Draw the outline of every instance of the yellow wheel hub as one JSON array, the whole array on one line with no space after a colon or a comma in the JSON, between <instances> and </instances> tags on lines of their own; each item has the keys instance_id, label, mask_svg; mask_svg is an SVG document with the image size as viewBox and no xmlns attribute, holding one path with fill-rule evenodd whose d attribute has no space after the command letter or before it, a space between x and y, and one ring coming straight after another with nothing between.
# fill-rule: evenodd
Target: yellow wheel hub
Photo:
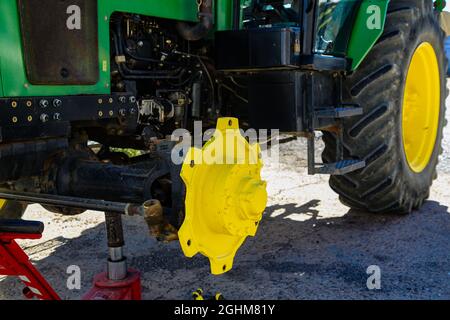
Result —
<instances>
[{"instance_id":1,"label":"yellow wheel hub","mask_svg":"<svg viewBox=\"0 0 450 320\"><path fill-rule=\"evenodd\" d=\"M440 103L440 75L438 62L434 48L429 42L423 42L416 50L412 58L407 75L403 102L402 119L402 126L403 144L406 155L407 161L412 171L419 173L423 171L427 166L431 158L436 142L439 123Z\"/></svg>"},{"instance_id":2,"label":"yellow wheel hub","mask_svg":"<svg viewBox=\"0 0 450 320\"><path fill-rule=\"evenodd\" d=\"M199 252L210 259L211 273L220 274L229 271L232 267L235 254L248 236L254 236L267 203L266 182L262 181L260 175L262 164L259 145L255 143L251 146L241 134L239 130L238 120L234 118L220 118L215 133L202 149L192 148L188 152L181 171L181 176L186 186L186 194L185 207L186 213L184 222L179 231L179 237L182 249L186 256L191 257Z\"/></svg>"}]
</instances>

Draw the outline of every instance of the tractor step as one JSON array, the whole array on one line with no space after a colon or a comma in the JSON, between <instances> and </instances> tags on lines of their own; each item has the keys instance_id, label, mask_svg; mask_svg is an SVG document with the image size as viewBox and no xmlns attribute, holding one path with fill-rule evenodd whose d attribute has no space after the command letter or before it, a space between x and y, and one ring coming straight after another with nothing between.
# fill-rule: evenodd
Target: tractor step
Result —
<instances>
[{"instance_id":1,"label":"tractor step","mask_svg":"<svg viewBox=\"0 0 450 320\"><path fill-rule=\"evenodd\" d=\"M337 118L335 119L350 117L360 115L364 114L363 113L363 108L355 105L342 105L342 106L335 108L320 109L316 111L315 112L315 117L318 118Z\"/></svg>"},{"instance_id":2,"label":"tractor step","mask_svg":"<svg viewBox=\"0 0 450 320\"><path fill-rule=\"evenodd\" d=\"M364 168L366 165L365 161L355 160L343 160L335 163L323 164L315 168L315 174L319 174L342 175Z\"/></svg>"},{"instance_id":3,"label":"tractor step","mask_svg":"<svg viewBox=\"0 0 450 320\"><path fill-rule=\"evenodd\" d=\"M332 163L317 163L315 160L315 137L314 132L308 136L308 174L311 175L319 174L340 175L344 175L351 172L364 168L366 166L366 162L363 160L352 159L342 160ZM342 143L340 143L338 137L337 146L339 150L338 159L343 156L343 150Z\"/></svg>"}]
</instances>

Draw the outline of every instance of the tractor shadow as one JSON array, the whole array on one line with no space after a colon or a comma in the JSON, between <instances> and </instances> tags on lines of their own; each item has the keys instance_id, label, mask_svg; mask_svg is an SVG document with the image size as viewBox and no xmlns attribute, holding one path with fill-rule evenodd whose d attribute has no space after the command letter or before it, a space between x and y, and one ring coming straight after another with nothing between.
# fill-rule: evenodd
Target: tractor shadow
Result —
<instances>
[{"instance_id":1,"label":"tractor shadow","mask_svg":"<svg viewBox=\"0 0 450 320\"><path fill-rule=\"evenodd\" d=\"M275 286L272 293L262 298L313 299L438 299L450 297L449 275L450 267L450 214L447 207L435 201L427 201L421 209L408 215L376 214L352 210L339 217L330 217L329 213L319 210L320 200L312 200L304 204L289 203L282 205L274 205L267 208L256 238L248 240L243 249L243 253L235 259L236 269L232 276L243 281L253 273L259 272ZM370 265L378 265L383 272L383 289L378 291L371 291L367 289L366 283L369 276L366 272ZM252 293L251 297L258 297Z\"/></svg>"},{"instance_id":2,"label":"tractor shadow","mask_svg":"<svg viewBox=\"0 0 450 320\"><path fill-rule=\"evenodd\" d=\"M149 237L147 228L141 218L124 218L125 248L130 266L142 271L143 299L190 299L190 293L200 287L209 293L222 292L227 299L442 299L450 297L450 284L448 280L450 268L450 214L447 207L433 201L428 201L421 210L406 216L398 215L375 215L351 210L339 217L322 217L327 214L319 210L321 200L312 200L303 204L290 203L270 206L266 209L256 237L248 238L236 256L233 269L226 274L219 276L210 276L208 259L199 255L191 259L184 258L178 242L163 244ZM66 239L61 236L49 241L59 244L53 247L47 243L37 246L48 252L43 255L39 248L26 248L34 263L63 299L80 299L91 286L94 275L105 270L107 254L105 225L101 223L94 227L83 231L78 238ZM20 299L22 286L17 279L6 278L0 281L0 298ZM378 265L383 273L383 290L369 291L366 286L367 277L366 270L369 265ZM65 270L71 265L81 266L81 290L68 290L66 284L68 275ZM36 252L40 252L40 259L34 259Z\"/></svg>"}]
</instances>

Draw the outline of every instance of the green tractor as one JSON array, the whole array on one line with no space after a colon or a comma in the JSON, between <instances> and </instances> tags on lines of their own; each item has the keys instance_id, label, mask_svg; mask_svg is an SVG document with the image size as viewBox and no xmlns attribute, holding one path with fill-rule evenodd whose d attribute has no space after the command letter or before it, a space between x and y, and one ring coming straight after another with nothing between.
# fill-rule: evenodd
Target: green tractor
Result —
<instances>
[{"instance_id":1,"label":"green tractor","mask_svg":"<svg viewBox=\"0 0 450 320\"><path fill-rule=\"evenodd\" d=\"M62 214L77 214L86 209L107 211L108 231L117 231L109 239L110 248L120 248L120 224L112 213L143 214L153 234L163 241L179 237L184 253L190 257L199 251L210 258L214 274L230 270L234 255L246 236L254 235L267 200L265 185L259 174L262 165L258 147L236 134L239 142L255 161L228 165L198 165L196 158L217 143L217 136L184 152L172 135L177 130L194 131L196 122L201 121L201 130L217 128L216 133L228 129L239 133L238 119L242 129L274 129L308 139L308 168L310 174L329 174L331 187L348 207L371 212L408 213L420 207L428 197L436 172L445 120L446 78L447 63L443 47L445 35L440 26L440 13L444 5L442 1L422 0L38 0L1 0L0 6L0 178L1 218L20 219L28 203L39 203L49 210ZM321 162L314 158L316 132L321 132L325 146ZM174 164L174 150L185 160Z\"/></svg>"}]
</instances>

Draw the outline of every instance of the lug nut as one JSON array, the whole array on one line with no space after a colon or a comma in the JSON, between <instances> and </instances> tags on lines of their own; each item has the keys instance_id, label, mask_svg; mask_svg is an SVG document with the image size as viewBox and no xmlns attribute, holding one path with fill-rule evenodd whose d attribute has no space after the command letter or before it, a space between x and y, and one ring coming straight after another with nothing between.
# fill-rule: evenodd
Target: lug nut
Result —
<instances>
[{"instance_id":1,"label":"lug nut","mask_svg":"<svg viewBox=\"0 0 450 320\"><path fill-rule=\"evenodd\" d=\"M62 105L62 101L60 99L57 99L53 100L53 106L56 107L60 107Z\"/></svg>"},{"instance_id":2,"label":"lug nut","mask_svg":"<svg viewBox=\"0 0 450 320\"><path fill-rule=\"evenodd\" d=\"M118 100L119 100L119 102L123 104L126 103L126 97L124 96L120 96Z\"/></svg>"},{"instance_id":3,"label":"lug nut","mask_svg":"<svg viewBox=\"0 0 450 320\"><path fill-rule=\"evenodd\" d=\"M44 113L45 114L41 114L40 118L41 122L45 123L49 121L49 117L48 115Z\"/></svg>"},{"instance_id":4,"label":"lug nut","mask_svg":"<svg viewBox=\"0 0 450 320\"><path fill-rule=\"evenodd\" d=\"M44 99L42 100L40 100L39 104L41 108L47 108L49 105L49 101Z\"/></svg>"},{"instance_id":5,"label":"lug nut","mask_svg":"<svg viewBox=\"0 0 450 320\"><path fill-rule=\"evenodd\" d=\"M119 115L122 116L126 116L126 109L120 109L119 111Z\"/></svg>"},{"instance_id":6,"label":"lug nut","mask_svg":"<svg viewBox=\"0 0 450 320\"><path fill-rule=\"evenodd\" d=\"M129 97L129 102L131 103L135 103L136 101L136 97L132 96Z\"/></svg>"},{"instance_id":7,"label":"lug nut","mask_svg":"<svg viewBox=\"0 0 450 320\"><path fill-rule=\"evenodd\" d=\"M130 110L130 114L132 115L136 114L136 109L135 108L131 108Z\"/></svg>"},{"instance_id":8,"label":"lug nut","mask_svg":"<svg viewBox=\"0 0 450 320\"><path fill-rule=\"evenodd\" d=\"M60 113L56 113L53 115L53 119L57 121L61 120L61 114Z\"/></svg>"}]
</instances>

